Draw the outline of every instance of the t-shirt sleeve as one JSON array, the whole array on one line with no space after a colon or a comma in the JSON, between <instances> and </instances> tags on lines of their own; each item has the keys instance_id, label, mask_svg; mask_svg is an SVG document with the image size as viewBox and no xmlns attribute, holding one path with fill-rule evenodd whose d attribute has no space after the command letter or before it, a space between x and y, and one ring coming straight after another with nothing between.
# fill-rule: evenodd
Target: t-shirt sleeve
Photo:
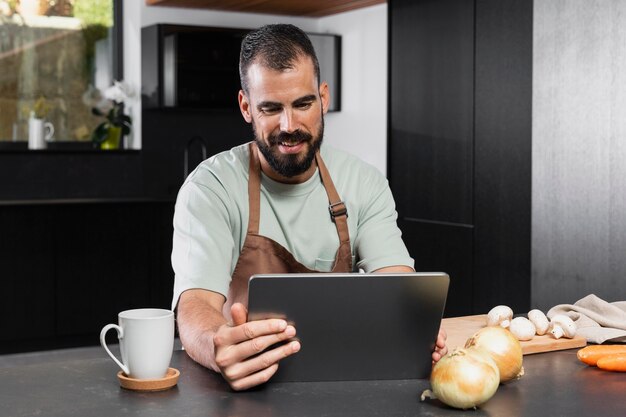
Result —
<instances>
[{"instance_id":1,"label":"t-shirt sleeve","mask_svg":"<svg viewBox=\"0 0 626 417\"><path fill-rule=\"evenodd\" d=\"M172 310L176 307L179 297L184 291L197 288L204 289L227 295L231 278L230 273L234 249L234 242L230 227L229 214L226 200L228 196L217 187L212 188L192 181L187 181L180 190L177 198L173 223L174 229L172 254L171 258L175 276L174 290L172 304Z\"/></svg>"},{"instance_id":2,"label":"t-shirt sleeve","mask_svg":"<svg viewBox=\"0 0 626 417\"><path fill-rule=\"evenodd\" d=\"M365 181L360 181L361 187L360 194L363 198L359 210L359 220L357 228L357 234L355 242L358 260L357 267L368 273L384 267L400 265L414 267L414 261L410 256L401 236L401 232L397 225L397 214L393 197L386 178L377 171L370 170Z\"/></svg>"}]
</instances>

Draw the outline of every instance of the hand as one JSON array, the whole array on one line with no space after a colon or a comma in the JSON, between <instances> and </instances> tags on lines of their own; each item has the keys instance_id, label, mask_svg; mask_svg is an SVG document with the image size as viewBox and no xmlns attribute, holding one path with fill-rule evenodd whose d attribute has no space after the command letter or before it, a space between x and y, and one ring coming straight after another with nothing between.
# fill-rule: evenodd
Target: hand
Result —
<instances>
[{"instance_id":1,"label":"hand","mask_svg":"<svg viewBox=\"0 0 626 417\"><path fill-rule=\"evenodd\" d=\"M218 329L213 338L215 350L215 362L224 378L234 390L238 391L250 388L268 381L278 369L278 362L300 350L300 342L292 341L267 351L264 350L277 343L293 338L296 333L295 328L282 319L270 319L247 322L247 310L241 303L236 303L231 306L232 325L225 324Z\"/></svg>"},{"instance_id":2,"label":"hand","mask_svg":"<svg viewBox=\"0 0 626 417\"><path fill-rule=\"evenodd\" d=\"M439 361L443 356L447 354L448 350L446 345L447 335L444 329L440 329L437 339L435 349L432 354L433 364Z\"/></svg>"}]
</instances>

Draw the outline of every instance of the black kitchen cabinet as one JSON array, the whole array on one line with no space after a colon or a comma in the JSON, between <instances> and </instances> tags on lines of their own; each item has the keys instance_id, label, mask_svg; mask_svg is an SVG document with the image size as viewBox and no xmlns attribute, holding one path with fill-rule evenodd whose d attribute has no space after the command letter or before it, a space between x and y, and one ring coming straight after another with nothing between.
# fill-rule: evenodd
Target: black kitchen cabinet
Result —
<instances>
[{"instance_id":1,"label":"black kitchen cabinet","mask_svg":"<svg viewBox=\"0 0 626 417\"><path fill-rule=\"evenodd\" d=\"M142 50L142 108L227 109L236 105L236 99L240 86L238 67L240 46L243 39L249 30L243 29L161 24L143 27L141 32Z\"/></svg>"},{"instance_id":2,"label":"black kitchen cabinet","mask_svg":"<svg viewBox=\"0 0 626 417\"><path fill-rule=\"evenodd\" d=\"M530 302L531 122L532 87L532 0L389 0L389 125L388 174L397 205L403 235L418 270L440 270L450 273L451 284L445 316L483 313L496 304L508 304L516 311L528 310Z\"/></svg>"},{"instance_id":3,"label":"black kitchen cabinet","mask_svg":"<svg viewBox=\"0 0 626 417\"><path fill-rule=\"evenodd\" d=\"M47 218L38 215L36 208L26 206L18 210L14 207L0 207L0 258L3 301L0 305L0 347L0 353L7 350L3 348L12 340L23 340L35 337L50 338L54 336L54 312L55 304L52 296L55 291L55 283L53 279L49 279L53 273L55 262L52 249L54 240L52 230L47 226Z\"/></svg>"},{"instance_id":4,"label":"black kitchen cabinet","mask_svg":"<svg viewBox=\"0 0 626 417\"><path fill-rule=\"evenodd\" d=\"M117 313L126 309L146 307L170 308L173 285L173 272L170 265L172 233L173 201L122 201L36 204L32 203L0 205L0 227L3 231L0 241L0 257L2 268L4 301L0 307L0 325L3 330L0 340L0 354L23 351L98 344L100 330L106 323L117 323Z\"/></svg>"}]
</instances>

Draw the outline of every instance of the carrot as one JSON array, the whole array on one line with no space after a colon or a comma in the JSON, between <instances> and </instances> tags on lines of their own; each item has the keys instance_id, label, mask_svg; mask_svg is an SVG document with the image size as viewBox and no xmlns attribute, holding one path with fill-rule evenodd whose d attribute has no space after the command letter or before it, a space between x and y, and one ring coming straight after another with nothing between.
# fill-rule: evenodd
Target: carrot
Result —
<instances>
[{"instance_id":1,"label":"carrot","mask_svg":"<svg viewBox=\"0 0 626 417\"><path fill-rule=\"evenodd\" d=\"M599 359L603 357L608 355L621 354L626 354L626 345L591 345L579 350L577 354L578 359L584 363L591 366L596 366Z\"/></svg>"},{"instance_id":2,"label":"carrot","mask_svg":"<svg viewBox=\"0 0 626 417\"><path fill-rule=\"evenodd\" d=\"M617 354L605 356L601 358L597 361L597 367L604 370L611 371L622 372L626 372L626 353L622 354Z\"/></svg>"}]
</instances>

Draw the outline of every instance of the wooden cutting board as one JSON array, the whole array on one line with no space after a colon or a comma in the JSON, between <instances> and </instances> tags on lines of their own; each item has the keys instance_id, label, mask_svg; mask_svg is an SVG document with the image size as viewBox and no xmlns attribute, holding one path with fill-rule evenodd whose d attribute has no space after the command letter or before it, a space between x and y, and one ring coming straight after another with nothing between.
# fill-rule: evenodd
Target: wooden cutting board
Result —
<instances>
[{"instance_id":1,"label":"wooden cutting board","mask_svg":"<svg viewBox=\"0 0 626 417\"><path fill-rule=\"evenodd\" d=\"M486 324L486 315L476 315L472 316L467 316L442 319L442 326L447 333L447 345L450 350L456 347L463 347L467 339ZM536 336L531 341L520 341L524 355L529 354L584 347L586 344L586 339L582 337L578 336L572 339L562 338L556 339L550 335Z\"/></svg>"}]
</instances>

